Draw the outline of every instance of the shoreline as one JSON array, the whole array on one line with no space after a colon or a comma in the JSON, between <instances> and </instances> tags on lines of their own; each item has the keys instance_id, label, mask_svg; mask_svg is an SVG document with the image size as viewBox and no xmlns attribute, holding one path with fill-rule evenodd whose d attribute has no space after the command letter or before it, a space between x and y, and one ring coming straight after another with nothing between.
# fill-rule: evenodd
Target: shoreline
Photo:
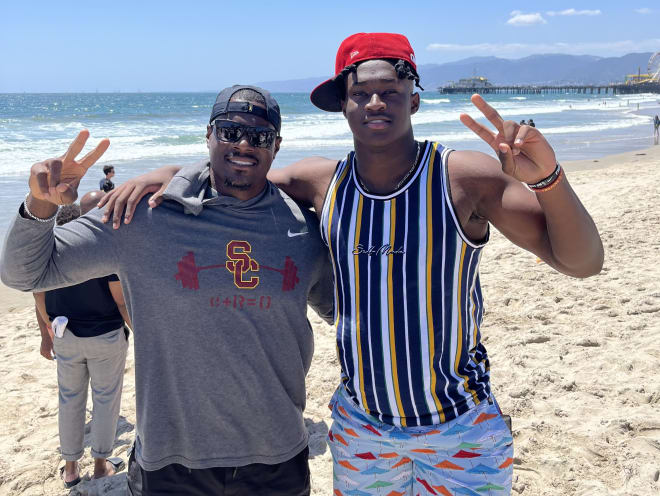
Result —
<instances>
[{"instance_id":1,"label":"shoreline","mask_svg":"<svg viewBox=\"0 0 660 496\"><path fill-rule=\"evenodd\" d=\"M569 172L596 170L614 167L623 163L637 163L660 158L660 145L652 145L637 150L621 153L605 155L597 159L586 159L562 162L562 165Z\"/></svg>"}]
</instances>

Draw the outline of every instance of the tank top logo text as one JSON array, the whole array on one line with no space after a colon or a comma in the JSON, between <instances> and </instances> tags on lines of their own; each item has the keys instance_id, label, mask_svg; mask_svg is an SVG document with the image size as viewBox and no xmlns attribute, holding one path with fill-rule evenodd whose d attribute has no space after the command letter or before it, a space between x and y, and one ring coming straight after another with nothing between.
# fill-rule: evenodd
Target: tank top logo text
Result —
<instances>
[{"instance_id":1,"label":"tank top logo text","mask_svg":"<svg viewBox=\"0 0 660 496\"><path fill-rule=\"evenodd\" d=\"M402 255L406 253L403 248L395 249L390 244L386 244L379 247L373 246L366 247L359 243L354 249L352 253L355 255L364 254L371 256L381 256Z\"/></svg>"}]
</instances>

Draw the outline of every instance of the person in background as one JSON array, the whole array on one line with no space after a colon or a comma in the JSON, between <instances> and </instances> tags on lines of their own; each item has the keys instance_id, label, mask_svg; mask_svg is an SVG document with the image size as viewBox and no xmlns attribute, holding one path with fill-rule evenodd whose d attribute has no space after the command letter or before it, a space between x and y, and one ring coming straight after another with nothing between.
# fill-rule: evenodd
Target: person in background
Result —
<instances>
[{"instance_id":1,"label":"person in background","mask_svg":"<svg viewBox=\"0 0 660 496\"><path fill-rule=\"evenodd\" d=\"M99 190L107 193L115 188L114 184L111 180L115 174L114 167L109 165L103 166L103 170L105 177L100 180L99 185Z\"/></svg>"},{"instance_id":2,"label":"person in background","mask_svg":"<svg viewBox=\"0 0 660 496\"><path fill-rule=\"evenodd\" d=\"M528 122L528 125L532 127L536 127L534 122L533 119L530 118Z\"/></svg>"},{"instance_id":3,"label":"person in background","mask_svg":"<svg viewBox=\"0 0 660 496\"><path fill-rule=\"evenodd\" d=\"M520 121L519 125L524 126L522 125L527 125L527 123L524 119Z\"/></svg>"},{"instance_id":4,"label":"person in background","mask_svg":"<svg viewBox=\"0 0 660 496\"><path fill-rule=\"evenodd\" d=\"M128 332L123 324L130 324L120 283L116 275L88 280L80 284L45 292L35 292L36 315L42 337L40 351L43 357L50 360L57 356L57 371L59 394L59 407L58 418L61 454L66 463L59 471L66 487L71 488L81 480L78 460L83 456L83 447L88 386L91 380L93 407L91 434L91 453L94 458L94 479L114 474L122 469L125 464L120 458L109 458L112 452L120 407L124 368L128 344ZM63 206L57 214L56 225L62 226L94 208L105 193L94 191L82 196L81 206L74 204ZM50 328L51 321L58 316L65 316L69 320L63 337L54 337Z\"/></svg>"},{"instance_id":5,"label":"person in background","mask_svg":"<svg viewBox=\"0 0 660 496\"><path fill-rule=\"evenodd\" d=\"M657 115L655 115L654 120L654 136L656 140L657 145L657 141L660 136L660 117Z\"/></svg>"}]
</instances>

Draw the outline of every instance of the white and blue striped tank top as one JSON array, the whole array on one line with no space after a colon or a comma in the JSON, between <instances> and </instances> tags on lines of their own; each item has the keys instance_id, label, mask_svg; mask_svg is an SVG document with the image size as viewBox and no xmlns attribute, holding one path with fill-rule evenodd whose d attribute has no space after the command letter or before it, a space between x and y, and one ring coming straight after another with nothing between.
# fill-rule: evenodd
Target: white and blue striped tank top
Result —
<instances>
[{"instance_id":1,"label":"white and blue striped tank top","mask_svg":"<svg viewBox=\"0 0 660 496\"><path fill-rule=\"evenodd\" d=\"M335 321L337 332L337 348L344 386L356 404L383 422L400 426L435 425L457 417L490 395L488 357L480 338L483 307L478 268L484 242L476 245L464 235L453 208L448 187L447 162L450 150L437 143L427 142L422 147L422 158L414 174L394 193L382 196L366 192L357 179L354 151L338 165L325 198L321 222L322 236L330 250L335 276Z\"/></svg>"}]
</instances>

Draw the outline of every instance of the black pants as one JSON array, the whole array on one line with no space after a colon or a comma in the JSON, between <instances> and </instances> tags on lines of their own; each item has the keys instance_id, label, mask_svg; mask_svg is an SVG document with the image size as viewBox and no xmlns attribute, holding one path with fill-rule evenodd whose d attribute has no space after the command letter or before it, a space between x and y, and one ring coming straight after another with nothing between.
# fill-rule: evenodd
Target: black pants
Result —
<instances>
[{"instance_id":1,"label":"black pants","mask_svg":"<svg viewBox=\"0 0 660 496\"><path fill-rule=\"evenodd\" d=\"M146 471L136 462L133 449L129 458L128 471L129 494L133 496L308 496L310 492L310 476L308 462L309 451L307 446L303 451L288 461L275 465L255 464L239 467L217 467L205 469L190 469L180 464L171 464L155 471Z\"/></svg>"}]
</instances>

